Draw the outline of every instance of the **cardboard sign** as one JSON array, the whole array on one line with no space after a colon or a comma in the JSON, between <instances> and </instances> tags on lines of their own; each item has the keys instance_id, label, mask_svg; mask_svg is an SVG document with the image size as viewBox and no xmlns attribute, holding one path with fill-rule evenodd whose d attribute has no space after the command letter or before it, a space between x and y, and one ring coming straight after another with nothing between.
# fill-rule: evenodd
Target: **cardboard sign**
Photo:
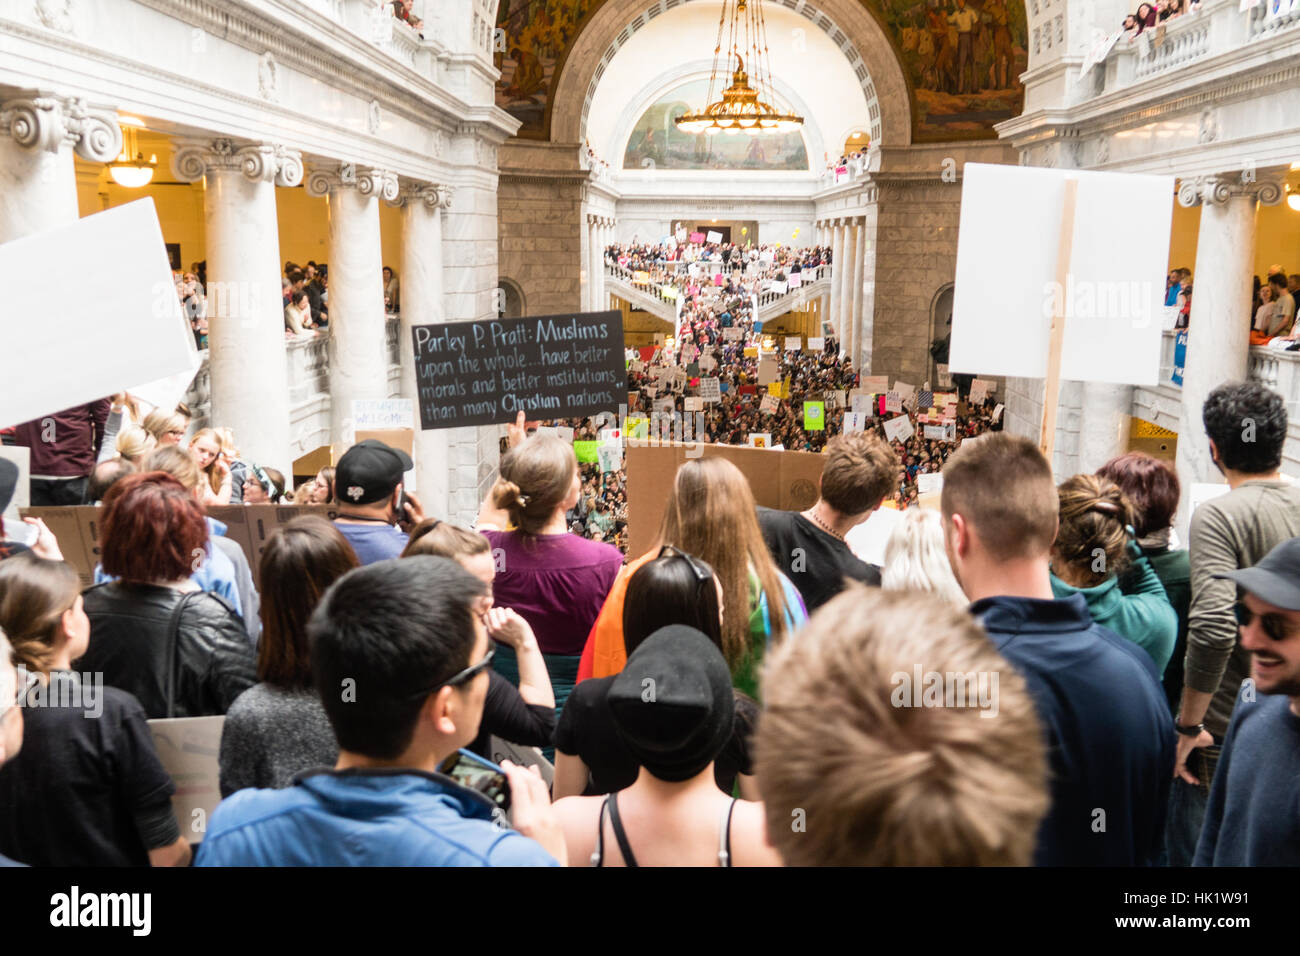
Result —
<instances>
[{"instance_id":1,"label":"cardboard sign","mask_svg":"<svg viewBox=\"0 0 1300 956\"><path fill-rule=\"evenodd\" d=\"M888 376L880 375L874 375L870 376L865 376L860 379L861 387L863 391L869 394L885 394L888 390Z\"/></svg>"},{"instance_id":2,"label":"cardboard sign","mask_svg":"<svg viewBox=\"0 0 1300 956\"><path fill-rule=\"evenodd\" d=\"M414 417L413 400L396 398L377 400L352 400L352 407L353 430L398 429L414 429Z\"/></svg>"},{"instance_id":3,"label":"cardboard sign","mask_svg":"<svg viewBox=\"0 0 1300 956\"><path fill-rule=\"evenodd\" d=\"M763 432L765 433L749 433L748 438L748 445L753 448L768 449L771 444L771 433Z\"/></svg>"},{"instance_id":4,"label":"cardboard sign","mask_svg":"<svg viewBox=\"0 0 1300 956\"><path fill-rule=\"evenodd\" d=\"M621 311L415 326L412 330L416 379L422 429L430 429L507 423L521 410L538 417L571 418L616 411L627 391Z\"/></svg>"},{"instance_id":5,"label":"cardboard sign","mask_svg":"<svg viewBox=\"0 0 1300 956\"><path fill-rule=\"evenodd\" d=\"M846 407L846 392L842 390L831 390L824 393L824 400L828 408L842 408Z\"/></svg>"},{"instance_id":6,"label":"cardboard sign","mask_svg":"<svg viewBox=\"0 0 1300 956\"><path fill-rule=\"evenodd\" d=\"M945 389L952 388L954 384L947 364L937 364L937 370L938 386Z\"/></svg>"},{"instance_id":7,"label":"cardboard sign","mask_svg":"<svg viewBox=\"0 0 1300 956\"><path fill-rule=\"evenodd\" d=\"M723 238L720 232L710 230L707 234L707 242L712 244L721 243Z\"/></svg>"},{"instance_id":8,"label":"cardboard sign","mask_svg":"<svg viewBox=\"0 0 1300 956\"><path fill-rule=\"evenodd\" d=\"M602 473L614 472L621 468L623 463L623 449L621 441L599 443L597 450L598 463Z\"/></svg>"},{"instance_id":9,"label":"cardboard sign","mask_svg":"<svg viewBox=\"0 0 1300 956\"><path fill-rule=\"evenodd\" d=\"M903 415L884 422L885 436L891 441L904 441L915 433L909 416Z\"/></svg>"},{"instance_id":10,"label":"cardboard sign","mask_svg":"<svg viewBox=\"0 0 1300 956\"><path fill-rule=\"evenodd\" d=\"M888 413L897 413L902 412L902 398L898 392L891 391L885 394L885 398L884 410Z\"/></svg>"},{"instance_id":11,"label":"cardboard sign","mask_svg":"<svg viewBox=\"0 0 1300 956\"><path fill-rule=\"evenodd\" d=\"M916 476L917 489L919 495L937 494L942 491L943 479L941 473L921 473Z\"/></svg>"},{"instance_id":12,"label":"cardboard sign","mask_svg":"<svg viewBox=\"0 0 1300 956\"><path fill-rule=\"evenodd\" d=\"M904 401L915 392L915 387L908 383L901 381L895 381L892 391L897 392Z\"/></svg>"},{"instance_id":13,"label":"cardboard sign","mask_svg":"<svg viewBox=\"0 0 1300 956\"><path fill-rule=\"evenodd\" d=\"M978 406L983 404L987 396L987 384L984 380L978 379L974 379L971 384L968 400L972 406Z\"/></svg>"},{"instance_id":14,"label":"cardboard sign","mask_svg":"<svg viewBox=\"0 0 1300 956\"><path fill-rule=\"evenodd\" d=\"M732 341L743 341L745 332L743 328L733 327L727 327L722 330L723 342Z\"/></svg>"},{"instance_id":15,"label":"cardboard sign","mask_svg":"<svg viewBox=\"0 0 1300 956\"><path fill-rule=\"evenodd\" d=\"M819 481L825 459L821 454L708 444L692 446L688 445L637 446L630 443L626 455L629 555L642 555L653 545L679 467L691 457L720 457L731 461L746 476L758 506L797 511L810 507L817 499Z\"/></svg>"},{"instance_id":16,"label":"cardboard sign","mask_svg":"<svg viewBox=\"0 0 1300 956\"><path fill-rule=\"evenodd\" d=\"M699 387L700 397L704 403L716 403L721 401L720 379L713 377L711 378L701 378Z\"/></svg>"},{"instance_id":17,"label":"cardboard sign","mask_svg":"<svg viewBox=\"0 0 1300 956\"><path fill-rule=\"evenodd\" d=\"M923 437L928 439L952 442L956 441L955 423L949 423L937 425L925 425L923 428Z\"/></svg>"},{"instance_id":18,"label":"cardboard sign","mask_svg":"<svg viewBox=\"0 0 1300 956\"><path fill-rule=\"evenodd\" d=\"M702 411L704 402L702 397L697 396L693 397L688 396L684 398L684 411L689 412L695 412Z\"/></svg>"},{"instance_id":19,"label":"cardboard sign","mask_svg":"<svg viewBox=\"0 0 1300 956\"><path fill-rule=\"evenodd\" d=\"M558 438L563 441L570 443L574 440L575 431L573 427L567 426L556 426L555 431Z\"/></svg>"},{"instance_id":20,"label":"cardboard sign","mask_svg":"<svg viewBox=\"0 0 1300 956\"><path fill-rule=\"evenodd\" d=\"M861 389L854 389L849 392L849 406L853 412L870 416L874 415L874 396Z\"/></svg>"},{"instance_id":21,"label":"cardboard sign","mask_svg":"<svg viewBox=\"0 0 1300 956\"><path fill-rule=\"evenodd\" d=\"M860 413L856 412L846 412L843 417L842 432L845 434L864 431L867 417Z\"/></svg>"},{"instance_id":22,"label":"cardboard sign","mask_svg":"<svg viewBox=\"0 0 1300 956\"><path fill-rule=\"evenodd\" d=\"M824 337L820 336L816 336L814 337L809 337L807 341L807 350L811 352L824 352Z\"/></svg>"},{"instance_id":23,"label":"cardboard sign","mask_svg":"<svg viewBox=\"0 0 1300 956\"><path fill-rule=\"evenodd\" d=\"M776 396L770 393L763 396L760 405L760 413L765 414L774 414L778 411L780 399Z\"/></svg>"},{"instance_id":24,"label":"cardboard sign","mask_svg":"<svg viewBox=\"0 0 1300 956\"><path fill-rule=\"evenodd\" d=\"M777 381L779 377L779 362L775 359L763 358L759 360L757 371L757 384L761 386L770 384Z\"/></svg>"},{"instance_id":25,"label":"cardboard sign","mask_svg":"<svg viewBox=\"0 0 1300 956\"><path fill-rule=\"evenodd\" d=\"M712 354L705 354L700 357L698 364L700 372L710 372L716 369L718 364L717 361Z\"/></svg>"},{"instance_id":26,"label":"cardboard sign","mask_svg":"<svg viewBox=\"0 0 1300 956\"><path fill-rule=\"evenodd\" d=\"M153 200L147 197L0 245L0 369L5 385L0 391L0 427L19 424L106 396L141 383L151 383L197 369L198 359L192 332L181 309ZM236 321L282 321L278 288L264 295L230 296L228 302L214 303L234 312ZM54 264L68 264L51 283Z\"/></svg>"},{"instance_id":27,"label":"cardboard sign","mask_svg":"<svg viewBox=\"0 0 1300 956\"><path fill-rule=\"evenodd\" d=\"M1060 379L1156 386L1159 374L1165 286L1171 232L1173 177L974 163L964 165L949 361L950 372L1046 378L1053 312L1065 314ZM1058 286L1058 262L1067 178L1078 181L1065 289Z\"/></svg>"},{"instance_id":28,"label":"cardboard sign","mask_svg":"<svg viewBox=\"0 0 1300 956\"><path fill-rule=\"evenodd\" d=\"M208 822L221 800L219 781L219 755L224 716L158 719L147 721L159 761L175 785L172 801L172 808L181 833L192 845L201 842Z\"/></svg>"},{"instance_id":29,"label":"cardboard sign","mask_svg":"<svg viewBox=\"0 0 1300 956\"><path fill-rule=\"evenodd\" d=\"M802 341L800 336L786 336L784 340L784 348L788 351L799 351L802 346Z\"/></svg>"}]
</instances>

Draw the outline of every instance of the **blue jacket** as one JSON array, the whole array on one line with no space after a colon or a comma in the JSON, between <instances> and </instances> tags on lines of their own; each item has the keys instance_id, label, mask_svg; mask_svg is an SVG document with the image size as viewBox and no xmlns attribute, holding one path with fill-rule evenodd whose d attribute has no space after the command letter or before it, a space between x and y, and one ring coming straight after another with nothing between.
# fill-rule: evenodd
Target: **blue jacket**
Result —
<instances>
[{"instance_id":1,"label":"blue jacket","mask_svg":"<svg viewBox=\"0 0 1300 956\"><path fill-rule=\"evenodd\" d=\"M1040 866L1071 865L1141 866L1153 864L1161 845L1174 759L1175 732L1154 662L1142 649L1093 621L1083 596L1077 593L1061 601L993 596L971 605L996 648L1026 680L1048 742L1051 806L1040 828L1034 862Z\"/></svg>"},{"instance_id":2,"label":"blue jacket","mask_svg":"<svg viewBox=\"0 0 1300 956\"><path fill-rule=\"evenodd\" d=\"M559 866L556 860L534 841L492 822L493 804L486 798L443 775L408 769L352 771L311 771L300 775L292 786L282 789L245 789L224 800L213 814L196 858L196 866Z\"/></svg>"}]
</instances>

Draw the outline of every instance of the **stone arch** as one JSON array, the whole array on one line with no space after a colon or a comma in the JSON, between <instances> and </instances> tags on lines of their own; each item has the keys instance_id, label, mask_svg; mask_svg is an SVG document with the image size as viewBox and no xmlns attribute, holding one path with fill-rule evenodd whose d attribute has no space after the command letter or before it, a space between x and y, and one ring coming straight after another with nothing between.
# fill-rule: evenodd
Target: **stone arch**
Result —
<instances>
[{"instance_id":1,"label":"stone arch","mask_svg":"<svg viewBox=\"0 0 1300 956\"><path fill-rule=\"evenodd\" d=\"M862 85L872 123L872 141L893 146L910 145L912 130L910 87L890 37L874 13L857 0L767 0L799 14L828 35L844 53ZM654 18L693 0L607 0L589 15L580 34L557 65L548 104L547 125L552 142L582 143L591 100L607 66L630 37Z\"/></svg>"},{"instance_id":2,"label":"stone arch","mask_svg":"<svg viewBox=\"0 0 1300 956\"><path fill-rule=\"evenodd\" d=\"M495 306L499 318L519 318L526 315L526 298L522 288L515 280L499 275Z\"/></svg>"},{"instance_id":3,"label":"stone arch","mask_svg":"<svg viewBox=\"0 0 1300 956\"><path fill-rule=\"evenodd\" d=\"M929 326L930 330L929 345L944 338L950 333L948 323L952 314L954 291L954 283L949 282L940 286L931 297L929 312L930 317ZM929 379L934 387L938 386L937 364L931 354L929 361Z\"/></svg>"}]
</instances>

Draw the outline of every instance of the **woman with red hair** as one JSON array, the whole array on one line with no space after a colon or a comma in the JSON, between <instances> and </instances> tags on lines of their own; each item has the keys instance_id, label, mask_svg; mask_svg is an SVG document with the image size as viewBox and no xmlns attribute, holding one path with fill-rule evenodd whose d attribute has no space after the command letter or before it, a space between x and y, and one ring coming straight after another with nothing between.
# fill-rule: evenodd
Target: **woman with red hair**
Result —
<instances>
[{"instance_id":1,"label":"woman with red hair","mask_svg":"<svg viewBox=\"0 0 1300 956\"><path fill-rule=\"evenodd\" d=\"M102 672L105 683L135 695L149 718L223 715L236 698L256 682L255 660L242 621L229 603L216 594L200 591L190 576L206 556L207 528L195 498L172 476L157 471L128 476L115 484L106 496L99 540L103 570L118 580L92 587L84 593L85 610L91 624L89 646L79 665L84 670Z\"/></svg>"}]
</instances>

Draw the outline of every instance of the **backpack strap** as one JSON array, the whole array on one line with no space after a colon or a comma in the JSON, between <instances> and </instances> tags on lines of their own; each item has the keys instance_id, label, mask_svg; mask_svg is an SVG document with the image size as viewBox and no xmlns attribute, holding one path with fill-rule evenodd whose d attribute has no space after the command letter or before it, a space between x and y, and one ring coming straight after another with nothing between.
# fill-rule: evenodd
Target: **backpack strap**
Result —
<instances>
[{"instance_id":1,"label":"backpack strap","mask_svg":"<svg viewBox=\"0 0 1300 956\"><path fill-rule=\"evenodd\" d=\"M172 718L174 714L175 676L177 664L178 634L182 612L192 596L204 592L186 592L180 597L171 614L167 630L167 641L165 650L166 672L164 679L166 709L165 714L167 718Z\"/></svg>"},{"instance_id":2,"label":"backpack strap","mask_svg":"<svg viewBox=\"0 0 1300 956\"><path fill-rule=\"evenodd\" d=\"M609 795L608 801L610 812L611 826L626 866L630 868L638 866L627 839L619 814L617 804L617 793Z\"/></svg>"}]
</instances>

